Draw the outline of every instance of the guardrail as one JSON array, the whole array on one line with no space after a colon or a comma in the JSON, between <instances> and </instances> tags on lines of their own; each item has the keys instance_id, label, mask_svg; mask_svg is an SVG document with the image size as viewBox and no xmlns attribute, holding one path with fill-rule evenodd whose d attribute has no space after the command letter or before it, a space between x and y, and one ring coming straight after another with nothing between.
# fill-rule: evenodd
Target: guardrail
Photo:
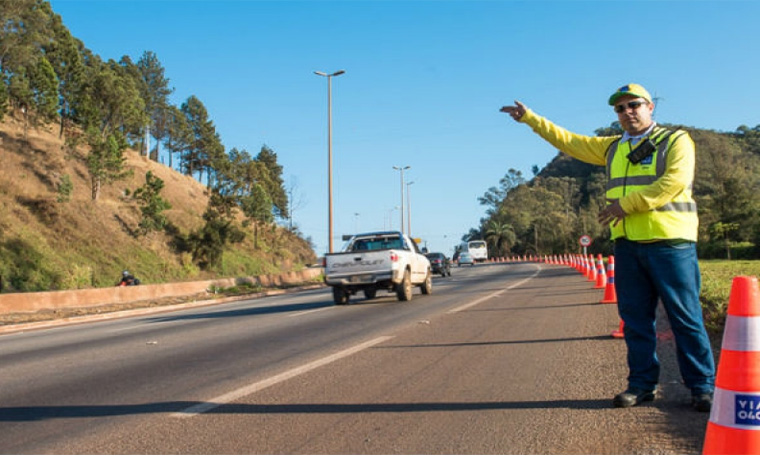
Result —
<instances>
[{"instance_id":1,"label":"guardrail","mask_svg":"<svg viewBox=\"0 0 760 470\"><path fill-rule=\"evenodd\" d=\"M201 294L205 292L213 292L214 287L227 288L245 284L267 287L280 287L294 285L315 280L323 273L322 268L308 268L301 271L280 274L175 283L159 284L143 284L136 286L80 289L74 290L21 293L0 294L0 314L37 312L43 310L50 310L72 308L85 308L171 297L180 297Z\"/></svg>"}]
</instances>

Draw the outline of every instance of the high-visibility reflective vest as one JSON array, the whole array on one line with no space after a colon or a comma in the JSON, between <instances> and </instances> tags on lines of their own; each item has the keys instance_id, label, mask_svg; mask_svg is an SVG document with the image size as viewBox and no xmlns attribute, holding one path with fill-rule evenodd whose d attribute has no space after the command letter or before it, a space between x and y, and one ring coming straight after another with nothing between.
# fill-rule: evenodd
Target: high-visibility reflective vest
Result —
<instances>
[{"instance_id":1,"label":"high-visibility reflective vest","mask_svg":"<svg viewBox=\"0 0 760 470\"><path fill-rule=\"evenodd\" d=\"M696 241L698 226L697 206L692 196L693 180L687 188L663 206L647 212L629 214L616 226L610 225L612 239L623 238L633 241L673 240L678 239ZM608 199L614 200L642 189L651 184L664 175L668 165L667 154L674 141L686 134L684 131L671 131L658 127L652 131L650 138L657 148L652 154L637 164L632 163L627 157L631 149L629 145L620 145L620 139L613 142L607 153L607 174L608 178L606 194Z\"/></svg>"}]
</instances>

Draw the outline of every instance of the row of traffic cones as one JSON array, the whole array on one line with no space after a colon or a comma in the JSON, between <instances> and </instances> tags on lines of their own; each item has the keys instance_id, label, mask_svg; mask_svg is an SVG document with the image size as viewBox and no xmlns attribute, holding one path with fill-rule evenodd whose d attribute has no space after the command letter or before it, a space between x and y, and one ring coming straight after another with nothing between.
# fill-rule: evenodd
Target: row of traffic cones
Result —
<instances>
[{"instance_id":1,"label":"row of traffic cones","mask_svg":"<svg viewBox=\"0 0 760 470\"><path fill-rule=\"evenodd\" d=\"M614 256L610 255L608 258L608 265L606 271L605 269L602 255L598 253L595 263L592 255L570 255L545 257L544 261L549 264L561 264L573 267L581 273L585 275L589 281L595 281L594 289L604 289L604 293L601 303L610 304L617 303L617 297L615 288L614 261ZM624 338L623 330L624 324L621 320L618 330L612 332L611 335L616 338Z\"/></svg>"},{"instance_id":2,"label":"row of traffic cones","mask_svg":"<svg viewBox=\"0 0 760 470\"><path fill-rule=\"evenodd\" d=\"M545 261L549 264L563 264L573 267L586 277L590 281L595 282L594 288L599 289L605 289L603 303L616 303L616 297L614 289L614 257L610 255L609 260L608 270L605 270L602 254L598 254L595 261L592 255L587 256L583 255L566 255L558 260L556 256L547 258Z\"/></svg>"}]
</instances>

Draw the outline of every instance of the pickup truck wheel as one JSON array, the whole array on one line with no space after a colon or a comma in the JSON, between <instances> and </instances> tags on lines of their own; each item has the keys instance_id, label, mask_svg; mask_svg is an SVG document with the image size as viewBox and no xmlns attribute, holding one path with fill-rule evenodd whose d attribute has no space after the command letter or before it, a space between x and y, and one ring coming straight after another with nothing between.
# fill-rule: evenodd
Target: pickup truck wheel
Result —
<instances>
[{"instance_id":1,"label":"pickup truck wheel","mask_svg":"<svg viewBox=\"0 0 760 470\"><path fill-rule=\"evenodd\" d=\"M428 271L426 278L424 282L420 287L421 289L421 293L424 295L428 295L432 294L433 285L432 284L432 275L430 271Z\"/></svg>"},{"instance_id":2,"label":"pickup truck wheel","mask_svg":"<svg viewBox=\"0 0 760 470\"><path fill-rule=\"evenodd\" d=\"M407 301L411 300L412 296L412 285L410 275L410 271L406 270L402 282L396 286L396 292L398 300L403 301Z\"/></svg>"},{"instance_id":3,"label":"pickup truck wheel","mask_svg":"<svg viewBox=\"0 0 760 470\"><path fill-rule=\"evenodd\" d=\"M363 290L363 291L365 298L370 300L375 298L377 293L377 288L375 287L368 287Z\"/></svg>"},{"instance_id":4,"label":"pickup truck wheel","mask_svg":"<svg viewBox=\"0 0 760 470\"><path fill-rule=\"evenodd\" d=\"M334 301L336 305L344 305L348 303L349 297L348 292L344 289L337 287L333 287L333 295Z\"/></svg>"}]
</instances>

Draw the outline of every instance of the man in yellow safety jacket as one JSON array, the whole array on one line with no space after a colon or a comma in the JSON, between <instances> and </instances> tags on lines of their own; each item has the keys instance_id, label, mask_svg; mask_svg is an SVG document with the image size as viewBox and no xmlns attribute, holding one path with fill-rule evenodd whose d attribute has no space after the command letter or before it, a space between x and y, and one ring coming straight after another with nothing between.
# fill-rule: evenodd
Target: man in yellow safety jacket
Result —
<instances>
[{"instance_id":1,"label":"man in yellow safety jacket","mask_svg":"<svg viewBox=\"0 0 760 470\"><path fill-rule=\"evenodd\" d=\"M619 314L623 320L629 370L628 388L613 398L614 407L629 407L656 398L660 364L656 354L656 311L658 299L662 301L676 339L678 363L685 385L691 390L693 407L699 411L709 411L712 405L715 371L714 359L704 324L699 296L701 280L696 252L698 221L696 204L692 196L695 162L694 142L686 131L662 128L653 121L654 104L649 93L639 84L628 84L616 90L607 101L613 108L624 131L623 136L592 137L573 133L536 114L519 102L500 109L517 121L527 124L540 136L561 151L581 161L607 167L607 204L599 214L599 223L610 224L611 236L615 243L614 253L616 262L615 284Z\"/></svg>"}]
</instances>

